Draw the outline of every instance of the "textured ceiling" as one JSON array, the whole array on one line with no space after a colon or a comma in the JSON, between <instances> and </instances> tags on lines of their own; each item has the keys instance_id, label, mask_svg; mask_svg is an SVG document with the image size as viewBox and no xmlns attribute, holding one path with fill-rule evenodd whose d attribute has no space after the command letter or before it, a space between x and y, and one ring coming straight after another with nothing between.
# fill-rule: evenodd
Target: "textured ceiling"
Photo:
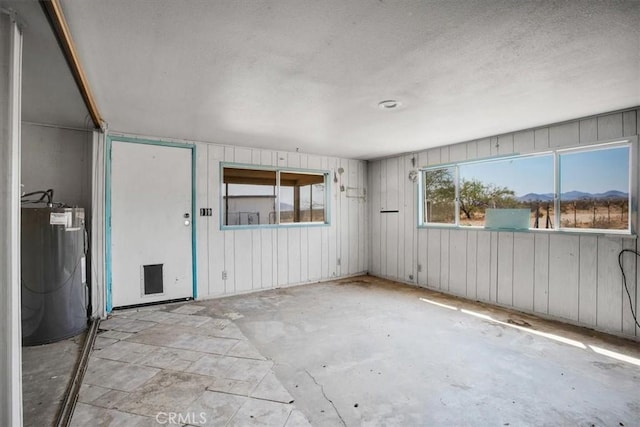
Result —
<instances>
[{"instance_id":1,"label":"textured ceiling","mask_svg":"<svg viewBox=\"0 0 640 427\"><path fill-rule=\"evenodd\" d=\"M364 159L423 149L623 108L640 105L640 2L550 1L404 1L284 0L280 1L194 0L62 0L63 8L103 116L111 129L131 133L307 152ZM376 106L384 99L397 99L403 104L399 110L383 111Z\"/></svg>"},{"instance_id":2,"label":"textured ceiling","mask_svg":"<svg viewBox=\"0 0 640 427\"><path fill-rule=\"evenodd\" d=\"M81 128L94 127L88 119L88 112L65 59L53 33L41 6L37 1L10 1L0 0L0 6L15 11L23 32L23 40L22 117L23 121Z\"/></svg>"}]
</instances>

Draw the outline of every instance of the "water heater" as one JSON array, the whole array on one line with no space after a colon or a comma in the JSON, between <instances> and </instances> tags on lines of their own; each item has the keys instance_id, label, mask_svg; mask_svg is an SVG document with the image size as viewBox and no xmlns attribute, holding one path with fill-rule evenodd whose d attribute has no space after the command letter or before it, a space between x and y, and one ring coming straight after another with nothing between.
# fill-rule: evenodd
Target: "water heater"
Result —
<instances>
[{"instance_id":1,"label":"water heater","mask_svg":"<svg viewBox=\"0 0 640 427\"><path fill-rule=\"evenodd\" d=\"M87 244L84 209L80 208L28 207L21 208L21 284L22 306L22 335L23 345L37 345L58 341L78 334L87 328L87 320L88 289L86 278L86 264Z\"/></svg>"}]
</instances>

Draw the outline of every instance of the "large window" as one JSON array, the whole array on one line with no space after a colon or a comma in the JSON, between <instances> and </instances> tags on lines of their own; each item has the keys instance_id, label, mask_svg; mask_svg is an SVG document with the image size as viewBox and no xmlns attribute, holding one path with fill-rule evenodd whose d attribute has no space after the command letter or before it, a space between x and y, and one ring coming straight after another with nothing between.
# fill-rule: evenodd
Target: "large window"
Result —
<instances>
[{"instance_id":1,"label":"large window","mask_svg":"<svg viewBox=\"0 0 640 427\"><path fill-rule=\"evenodd\" d=\"M228 165L222 167L222 226L243 226L274 225L292 223L326 223L327 189L327 174L322 172L263 169L252 169L236 166Z\"/></svg>"},{"instance_id":2,"label":"large window","mask_svg":"<svg viewBox=\"0 0 640 427\"><path fill-rule=\"evenodd\" d=\"M476 227L515 229L573 229L615 232L631 232L632 215L630 211L632 145L628 141L576 149L566 149L540 154L462 163L424 169L421 175L421 225Z\"/></svg>"}]
</instances>

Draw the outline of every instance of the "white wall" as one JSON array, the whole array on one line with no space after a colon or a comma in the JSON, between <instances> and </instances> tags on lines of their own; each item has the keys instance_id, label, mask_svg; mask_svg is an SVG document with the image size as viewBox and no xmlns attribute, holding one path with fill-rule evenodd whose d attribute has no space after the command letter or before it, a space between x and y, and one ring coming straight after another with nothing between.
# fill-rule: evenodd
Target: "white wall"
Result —
<instances>
[{"instance_id":1,"label":"white wall","mask_svg":"<svg viewBox=\"0 0 640 427\"><path fill-rule=\"evenodd\" d=\"M27 193L39 190L54 189L54 201L63 202L71 206L83 207L87 210L86 215L90 219L91 195L91 164L92 142L93 135L91 131L74 130L28 123L22 123L22 177L23 191Z\"/></svg>"},{"instance_id":2,"label":"white wall","mask_svg":"<svg viewBox=\"0 0 640 427\"><path fill-rule=\"evenodd\" d=\"M368 256L367 231L367 213L365 200L347 197L347 191L340 192L339 186L366 188L366 162L302 154L197 143L197 213L201 207L213 208L213 217L197 217L198 286L200 298L240 293L250 291L323 280L366 272ZM249 164L330 170L330 226L250 229L246 230L220 230L220 165L221 161ZM334 171L341 181L333 183ZM336 172L341 167L345 170L341 175ZM223 270L227 278L223 280Z\"/></svg>"},{"instance_id":3,"label":"white wall","mask_svg":"<svg viewBox=\"0 0 640 427\"><path fill-rule=\"evenodd\" d=\"M559 319L564 321L630 337L640 336L632 318L618 265L618 253L624 248L638 249L636 239L616 236L511 232L493 232L481 230L417 228L417 186L408 179L412 158L416 158L416 167L516 153L530 153L558 147L593 143L637 134L638 110L629 110L457 144L370 162L368 175L370 194L369 212L371 249L368 266L371 274L438 290L470 299L483 301ZM636 308L639 300L637 288L639 272L635 256L627 254L624 259L629 288ZM380 210L395 210L400 213L380 213Z\"/></svg>"},{"instance_id":4,"label":"white wall","mask_svg":"<svg viewBox=\"0 0 640 427\"><path fill-rule=\"evenodd\" d=\"M366 200L352 197L353 190L347 192L348 187L359 188L361 193L366 191L366 162L297 153L274 151L196 142L196 208L195 213L196 235L198 299L201 299L332 279L366 272L368 261L367 218ZM221 230L220 218L222 206L220 198L221 184L220 166L222 162L311 169L330 171L330 225L324 226L267 227L233 230ZM214 216L206 217L198 216L201 208L211 208ZM184 143L185 141L145 137L147 139ZM337 183L333 182L334 172L338 179ZM342 174L337 173L339 168L345 169ZM340 185L345 186L345 192L340 191ZM110 133L114 138L122 134Z\"/></svg>"}]
</instances>

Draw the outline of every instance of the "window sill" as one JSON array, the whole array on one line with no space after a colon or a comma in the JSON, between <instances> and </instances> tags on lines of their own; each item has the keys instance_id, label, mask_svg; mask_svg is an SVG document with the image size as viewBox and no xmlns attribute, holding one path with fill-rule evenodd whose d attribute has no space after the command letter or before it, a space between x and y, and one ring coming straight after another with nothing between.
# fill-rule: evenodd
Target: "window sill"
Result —
<instances>
[{"instance_id":1,"label":"window sill","mask_svg":"<svg viewBox=\"0 0 640 427\"><path fill-rule=\"evenodd\" d=\"M250 225L222 225L220 228L221 231L253 230L258 229L276 229L299 228L304 228L327 227L331 225L330 223L316 222L307 222L303 223L296 223L274 224Z\"/></svg>"},{"instance_id":2,"label":"window sill","mask_svg":"<svg viewBox=\"0 0 640 427\"><path fill-rule=\"evenodd\" d=\"M595 229L582 229L584 230L569 229L495 229L478 226L461 226L442 224L430 224L428 225L420 224L417 229L432 229L455 230L483 231L492 232L524 233L541 234L569 235L588 236L594 236L613 237L629 239L636 239L638 238L637 234L622 230L611 230L611 231Z\"/></svg>"}]
</instances>

